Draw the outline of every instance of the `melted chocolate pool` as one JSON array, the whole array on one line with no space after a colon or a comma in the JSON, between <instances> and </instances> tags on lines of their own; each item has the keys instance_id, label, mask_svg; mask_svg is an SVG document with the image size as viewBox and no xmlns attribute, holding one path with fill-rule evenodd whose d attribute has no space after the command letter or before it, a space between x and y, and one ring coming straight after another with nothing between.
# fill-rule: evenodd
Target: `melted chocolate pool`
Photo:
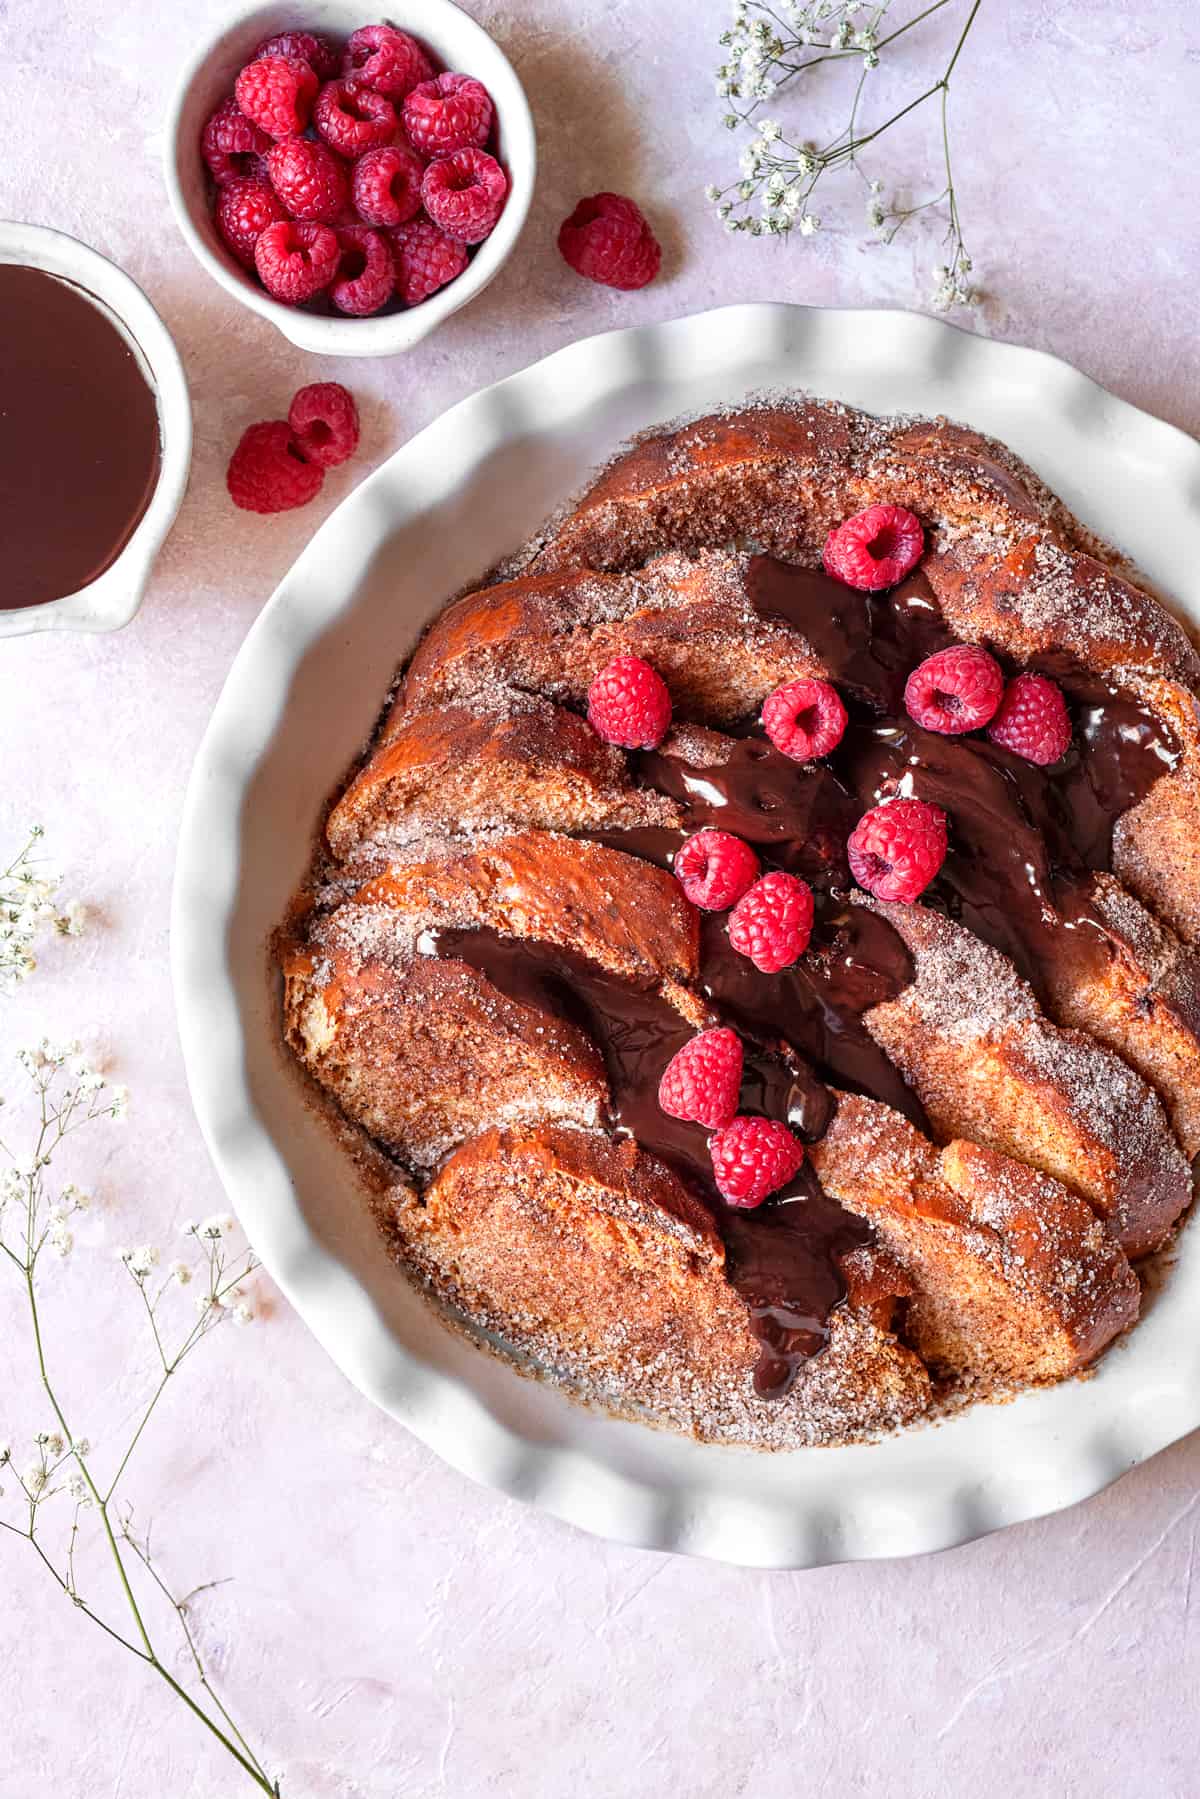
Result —
<instances>
[{"instance_id":1,"label":"melted chocolate pool","mask_svg":"<svg viewBox=\"0 0 1200 1799\"><path fill-rule=\"evenodd\" d=\"M0 530L5 554L0 609L24 608L69 595L93 582L117 559L145 513L158 481L161 463L159 423L154 395L129 344L97 303L80 288L33 268L0 264Z\"/></svg>"},{"instance_id":2,"label":"melted chocolate pool","mask_svg":"<svg viewBox=\"0 0 1200 1799\"><path fill-rule=\"evenodd\" d=\"M889 595L866 594L765 556L748 563L748 592L760 617L784 620L804 635L839 686L850 716L844 739L823 765L798 766L749 725L719 764L697 768L660 751L635 758L636 777L681 806L681 828L605 832L603 841L668 868L683 839L707 825L727 829L754 845L764 865L797 872L815 889L816 919L812 942L800 965L767 977L730 949L724 915L703 916L699 984L706 999L748 1042L741 1110L785 1120L808 1142L824 1134L833 1103L823 1078L883 1101L923 1126L921 1106L862 1024L865 1011L899 994L912 978L911 958L897 933L881 918L847 899L846 839L863 811L882 800L909 793L945 807L951 840L943 870L923 897L1008 954L1038 990L1061 931L1082 931L1096 954L1105 954L1106 933L1090 899L1091 875L1111 866L1113 825L1179 757L1171 732L1133 699L1060 657L1041 665L1061 683L1072 706L1074 738L1068 755L1050 770L1039 769L979 735L950 738L922 731L903 711L904 680L919 660L952 642L928 580L918 573ZM656 987L613 978L579 955L481 930L429 932L425 952L470 962L509 996L577 1020L604 1054L612 1098L611 1126L673 1166L707 1202L725 1240L729 1280L745 1301L762 1351L754 1383L764 1397L785 1394L800 1365L828 1342L830 1316L846 1296L839 1258L871 1237L868 1227L822 1192L807 1164L787 1190L750 1212L725 1206L713 1185L704 1128L669 1119L657 1106L658 1081L668 1060L694 1033Z\"/></svg>"}]
</instances>

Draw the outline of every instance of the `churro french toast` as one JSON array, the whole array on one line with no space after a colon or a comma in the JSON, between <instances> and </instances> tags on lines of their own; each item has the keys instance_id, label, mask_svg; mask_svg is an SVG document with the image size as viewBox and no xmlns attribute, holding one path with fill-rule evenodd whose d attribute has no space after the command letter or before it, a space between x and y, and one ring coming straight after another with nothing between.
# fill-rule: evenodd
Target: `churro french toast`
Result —
<instances>
[{"instance_id":1,"label":"churro french toast","mask_svg":"<svg viewBox=\"0 0 1200 1799\"><path fill-rule=\"evenodd\" d=\"M1200 1112L1200 657L1165 608L1004 447L947 422L884 419L804 399L716 415L640 440L488 582L446 605L394 683L376 737L331 804L309 877L278 937L287 1043L328 1102L397 1170L376 1208L394 1257L457 1321L581 1400L709 1440L783 1449L861 1440L954 1404L1078 1374L1138 1318L1138 1262L1167 1243L1190 1202Z\"/></svg>"}]
</instances>

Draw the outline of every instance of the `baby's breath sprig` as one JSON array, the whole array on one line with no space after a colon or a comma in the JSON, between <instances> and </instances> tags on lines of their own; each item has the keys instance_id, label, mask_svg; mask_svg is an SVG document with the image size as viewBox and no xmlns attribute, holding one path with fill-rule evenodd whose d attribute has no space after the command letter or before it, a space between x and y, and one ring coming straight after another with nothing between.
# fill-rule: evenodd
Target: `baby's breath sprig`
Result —
<instances>
[{"instance_id":1,"label":"baby's breath sprig","mask_svg":"<svg viewBox=\"0 0 1200 1799\"><path fill-rule=\"evenodd\" d=\"M888 244L917 214L943 210L946 258L935 266L932 303L938 310L972 302L971 261L966 248L952 172L948 104L952 74L983 0L936 0L895 29L885 30L894 0L777 0L734 0L732 27L720 35L725 59L717 71L717 93L727 106L723 122L731 132L746 127L753 133L741 150L739 177L725 186L711 185L705 191L728 230L758 236L815 235L822 222L812 203L819 184L831 171L850 166L867 185L866 218L872 233ZM939 78L880 123L866 128L860 121L868 80L892 45L933 15L955 4L967 10L949 61ZM868 176L861 163L861 153L914 110L939 97L945 183L931 196L907 206L885 200L882 180ZM848 121L824 143L787 134L777 120L758 117L761 108L820 65L847 62L855 75Z\"/></svg>"},{"instance_id":2,"label":"baby's breath sprig","mask_svg":"<svg viewBox=\"0 0 1200 1799\"><path fill-rule=\"evenodd\" d=\"M52 1416L51 1428L37 1434L29 1455L18 1464L9 1446L0 1446L0 1494L7 1474L15 1484L16 1513L0 1519L0 1530L26 1542L61 1593L113 1641L146 1665L215 1737L262 1792L279 1799L280 1783L269 1775L211 1685L188 1615L189 1596L176 1599L151 1554L148 1538L134 1533L132 1512L118 1495L137 1447L181 1363L228 1317L246 1323L254 1316L247 1283L258 1265L249 1249L234 1245L235 1221L222 1215L185 1227L183 1256L160 1273L160 1253L154 1244L121 1251L119 1259L140 1298L157 1361L151 1391L135 1426L114 1452L103 1477L89 1441L68 1419L69 1405L51 1361L42 1293L53 1260L73 1253L75 1224L91 1203L79 1187L53 1183L54 1158L66 1139L88 1125L125 1116L128 1095L90 1064L78 1043L43 1043L17 1056L30 1088L32 1127L29 1153L20 1157L0 1141L0 1152L9 1164L0 1175L0 1267L8 1265L17 1282L28 1322L31 1369ZM121 1600L117 1615L105 1615L88 1601L80 1587L80 1534L90 1518L94 1536L116 1570ZM158 1626L134 1586L148 1581L168 1601L195 1671L198 1690L190 1688L169 1669L157 1646ZM197 1299L188 1319L171 1303L174 1289L195 1284Z\"/></svg>"},{"instance_id":3,"label":"baby's breath sprig","mask_svg":"<svg viewBox=\"0 0 1200 1799\"><path fill-rule=\"evenodd\" d=\"M37 851L44 833L41 825L31 825L25 843L7 867L0 870L0 992L11 990L37 967L33 950L38 939L52 928L60 935L78 936L84 928L85 911L77 902L61 908L54 902L59 879L48 871Z\"/></svg>"}]
</instances>

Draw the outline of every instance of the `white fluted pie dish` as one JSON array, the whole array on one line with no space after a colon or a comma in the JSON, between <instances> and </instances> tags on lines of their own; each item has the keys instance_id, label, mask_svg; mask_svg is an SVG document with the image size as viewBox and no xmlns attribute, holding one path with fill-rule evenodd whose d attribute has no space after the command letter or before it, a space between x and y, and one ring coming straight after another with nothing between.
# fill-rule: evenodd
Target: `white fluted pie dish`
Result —
<instances>
[{"instance_id":1,"label":"white fluted pie dish","mask_svg":"<svg viewBox=\"0 0 1200 1799\"><path fill-rule=\"evenodd\" d=\"M1077 515L1126 552L1185 619L1200 624L1190 573L1200 515L1200 444L1118 400L1055 358L970 337L940 322L905 314L752 305L594 339L571 347L453 408L368 479L323 526L250 631L215 711L192 776L179 854L173 923L173 962L181 1029L196 1111L231 1200L268 1268L340 1366L361 1389L462 1470L592 1530L631 1542L755 1565L794 1566L937 1549L1081 1500L1200 1423L1200 1244L1184 1230L1172 1270L1132 1336L1105 1358L1094 1376L863 1446L768 1455L703 1445L590 1412L454 1336L394 1269L374 1231L347 1156L315 1115L279 1041L278 999L267 972L266 942L304 870L323 799L367 735L383 697L380 673L401 659L446 598L510 550L633 432L768 390L800 388L877 412L944 413L1003 440L1038 472Z\"/></svg>"}]
</instances>

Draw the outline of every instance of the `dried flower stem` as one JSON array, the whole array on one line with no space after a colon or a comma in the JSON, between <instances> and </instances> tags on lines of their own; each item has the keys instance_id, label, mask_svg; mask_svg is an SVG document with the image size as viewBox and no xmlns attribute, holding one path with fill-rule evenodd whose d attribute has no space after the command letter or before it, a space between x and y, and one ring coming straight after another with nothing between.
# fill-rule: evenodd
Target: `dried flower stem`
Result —
<instances>
[{"instance_id":1,"label":"dried flower stem","mask_svg":"<svg viewBox=\"0 0 1200 1799\"><path fill-rule=\"evenodd\" d=\"M889 244L908 221L923 211L945 206L948 259L936 268L933 304L940 309L974 299L968 281L970 267L953 178L948 108L951 78L983 0L972 0L943 74L876 127L860 131L859 114L869 73L879 66L882 52L933 15L960 0L937 0L885 36L879 34L893 0L865 6L858 0L778 0L789 21L785 23L768 0L735 0L733 28L721 36L728 60L717 70L717 93L733 108L724 115L728 129L751 125L756 134L742 150L740 179L705 190L729 230L754 236L815 235L822 222L810 205L819 183L830 172L849 165L868 183L867 220L875 234ZM938 193L911 206L883 203L883 182L867 177L860 163L861 153L909 115L939 95L945 183ZM846 125L822 145L785 136L778 122L756 117L765 102L820 65L850 60L860 63Z\"/></svg>"},{"instance_id":2,"label":"dried flower stem","mask_svg":"<svg viewBox=\"0 0 1200 1799\"><path fill-rule=\"evenodd\" d=\"M244 1282L257 1265L249 1251L229 1256L224 1245L233 1221L217 1219L188 1231L198 1247L202 1285L197 1318L173 1353L166 1349L158 1312L169 1286L193 1279L191 1267L184 1263L149 1295L146 1286L158 1255L150 1248L124 1252L121 1258L146 1310L160 1368L159 1380L107 1484L94 1474L90 1445L73 1431L48 1363L38 1288L39 1266L48 1249L65 1256L73 1245L66 1221L86 1207L86 1197L70 1186L52 1207L46 1186L55 1153L69 1135L98 1120L123 1116L126 1096L85 1064L76 1044L59 1048L44 1043L37 1052L21 1052L18 1057L32 1084L38 1124L30 1159L14 1164L0 1181L0 1249L18 1276L23 1289L38 1380L58 1429L38 1436L32 1467L14 1474L24 1502L22 1524L0 1518L0 1528L28 1542L57 1586L99 1629L153 1671L216 1738L262 1792L279 1799L280 1784L268 1774L211 1685L186 1612L188 1601L176 1599L151 1559L149 1544L136 1541L128 1508L115 1520L116 1492L159 1401L183 1361L229 1312L240 1313ZM95 1611L79 1593L75 1559L82 1511L95 1508L132 1628L121 1628ZM128 1557L142 1567L173 1608L206 1699L200 1701L179 1682L161 1659L132 1583ZM41 1533L43 1507L65 1487L75 1500L63 1566L56 1562ZM0 1467L11 1464L11 1451L2 1449Z\"/></svg>"}]
</instances>

